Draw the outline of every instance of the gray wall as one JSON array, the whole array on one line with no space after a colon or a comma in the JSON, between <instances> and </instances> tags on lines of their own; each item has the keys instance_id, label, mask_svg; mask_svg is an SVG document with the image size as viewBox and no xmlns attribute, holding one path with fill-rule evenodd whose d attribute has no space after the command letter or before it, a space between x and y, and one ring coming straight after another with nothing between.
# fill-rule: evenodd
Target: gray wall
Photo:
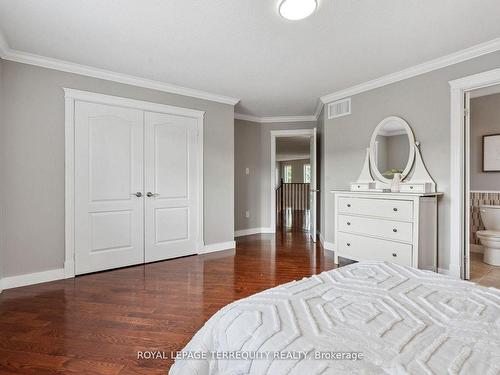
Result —
<instances>
[{"instance_id":1,"label":"gray wall","mask_svg":"<svg viewBox=\"0 0 500 375\"><path fill-rule=\"evenodd\" d=\"M3 110L3 98L4 94L3 89L3 67L4 61L0 58L0 197L5 196L3 188L4 184L1 178L3 175L3 161L5 157L4 152L4 148L2 143L2 139L4 139L3 122L2 118ZM4 260L3 256L4 250L4 234L5 230L4 207L4 203L2 199L0 199L0 283L3 276ZM0 286L0 291L2 288L0 284Z\"/></svg>"},{"instance_id":2,"label":"gray wall","mask_svg":"<svg viewBox=\"0 0 500 375\"><path fill-rule=\"evenodd\" d=\"M281 161L277 164L279 164L279 172L280 178L284 178L284 165L291 165L292 169L292 183L304 183L304 165L310 164L310 159L303 159L301 160L297 160Z\"/></svg>"},{"instance_id":3,"label":"gray wall","mask_svg":"<svg viewBox=\"0 0 500 375\"><path fill-rule=\"evenodd\" d=\"M235 186L234 203L235 230L257 228L261 227L260 181L261 177L261 151L260 138L261 124L239 120L234 120L234 132L235 158L234 162L235 168L234 175L235 177L234 188ZM248 210L251 216L247 219L244 212ZM250 172L247 176L244 169L249 168Z\"/></svg>"},{"instance_id":4,"label":"gray wall","mask_svg":"<svg viewBox=\"0 0 500 375\"><path fill-rule=\"evenodd\" d=\"M500 94L495 94L477 98L471 99L470 138L470 186L471 190L500 190L500 172L482 172L482 139L483 135L494 134L500 134Z\"/></svg>"},{"instance_id":5,"label":"gray wall","mask_svg":"<svg viewBox=\"0 0 500 375\"><path fill-rule=\"evenodd\" d=\"M310 129L316 127L316 122L271 123L261 124L235 119L235 230L258 228L269 228L271 224L270 198L272 181L271 176L271 130ZM250 210L250 219L245 219L245 210ZM250 167L250 175L245 175L245 167ZM252 165L257 166L252 173Z\"/></svg>"},{"instance_id":6,"label":"gray wall","mask_svg":"<svg viewBox=\"0 0 500 375\"><path fill-rule=\"evenodd\" d=\"M325 140L323 153L325 178L321 189L327 192L325 198L325 226L321 226L326 241L335 242L334 235L333 196L329 191L333 189L347 189L349 183L358 177L370 139L372 131L381 120L390 115L400 116L407 120L415 133L416 139L420 141L423 158L431 175L437 184L437 189L445 194L439 201L439 267L448 269L450 261L449 256L449 240L450 222L449 218L450 164L450 89L447 81L499 67L500 61L500 52L491 54L376 89L356 95L352 97L352 115L330 120L325 118L323 136Z\"/></svg>"},{"instance_id":7,"label":"gray wall","mask_svg":"<svg viewBox=\"0 0 500 375\"><path fill-rule=\"evenodd\" d=\"M294 158L301 155L308 158L310 154L310 139L307 137L278 137L276 140L276 153L277 157L285 157L285 156Z\"/></svg>"},{"instance_id":8,"label":"gray wall","mask_svg":"<svg viewBox=\"0 0 500 375\"><path fill-rule=\"evenodd\" d=\"M3 83L6 94L3 99L1 148L5 157L1 161L1 178L6 194L2 195L6 218L5 226L4 277L53 269L62 268L64 259L64 96L62 88L66 87L195 109L206 111L204 134L204 235L206 244L232 241L234 228L234 164L234 106L186 97L32 66L13 62L3 61Z\"/></svg>"}]
</instances>

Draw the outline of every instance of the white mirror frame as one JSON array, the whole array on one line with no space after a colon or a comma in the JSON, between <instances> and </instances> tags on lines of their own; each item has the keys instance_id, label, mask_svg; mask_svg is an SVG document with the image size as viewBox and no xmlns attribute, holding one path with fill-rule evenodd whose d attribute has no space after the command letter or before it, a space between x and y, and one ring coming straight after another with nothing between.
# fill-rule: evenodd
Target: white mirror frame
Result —
<instances>
[{"instance_id":1,"label":"white mirror frame","mask_svg":"<svg viewBox=\"0 0 500 375\"><path fill-rule=\"evenodd\" d=\"M390 116L381 121L376 127L373 132L370 143L370 164L371 170L376 180L390 185L392 180L385 177L381 173L378 168L376 160L376 138L383 126L389 122L397 122L401 124L405 130L408 137L409 147L409 154L407 163L401 175L401 180L403 180L407 177L411 170L414 162L415 156L415 140L413 132L409 124L403 119L399 117L395 116Z\"/></svg>"}]
</instances>

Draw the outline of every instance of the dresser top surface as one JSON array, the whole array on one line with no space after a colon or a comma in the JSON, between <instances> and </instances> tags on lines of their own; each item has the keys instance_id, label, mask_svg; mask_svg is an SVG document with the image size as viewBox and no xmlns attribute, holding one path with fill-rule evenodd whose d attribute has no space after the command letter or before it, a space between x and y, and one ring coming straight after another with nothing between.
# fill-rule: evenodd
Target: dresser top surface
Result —
<instances>
[{"instance_id":1,"label":"dresser top surface","mask_svg":"<svg viewBox=\"0 0 500 375\"><path fill-rule=\"evenodd\" d=\"M439 192L421 193L399 192L393 192L371 191L360 191L338 190L330 190L331 193L336 194L362 195L375 195L379 196L398 197L406 196L415 197L425 197L440 196L445 193Z\"/></svg>"}]
</instances>

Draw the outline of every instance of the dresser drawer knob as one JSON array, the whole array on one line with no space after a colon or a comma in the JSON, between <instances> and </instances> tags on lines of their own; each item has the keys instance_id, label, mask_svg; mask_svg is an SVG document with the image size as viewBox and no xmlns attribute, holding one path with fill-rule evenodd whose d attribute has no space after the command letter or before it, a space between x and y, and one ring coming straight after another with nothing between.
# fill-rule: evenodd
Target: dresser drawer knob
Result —
<instances>
[{"instance_id":1,"label":"dresser drawer knob","mask_svg":"<svg viewBox=\"0 0 500 375\"><path fill-rule=\"evenodd\" d=\"M351 204L347 204L347 207L351 207Z\"/></svg>"},{"instance_id":2,"label":"dresser drawer knob","mask_svg":"<svg viewBox=\"0 0 500 375\"><path fill-rule=\"evenodd\" d=\"M393 258L394 257L397 257L397 253L392 253Z\"/></svg>"},{"instance_id":3,"label":"dresser drawer knob","mask_svg":"<svg viewBox=\"0 0 500 375\"><path fill-rule=\"evenodd\" d=\"M394 227L393 232L395 232L396 234L397 230L396 227L395 229Z\"/></svg>"},{"instance_id":4,"label":"dresser drawer knob","mask_svg":"<svg viewBox=\"0 0 500 375\"><path fill-rule=\"evenodd\" d=\"M415 187L411 186L410 185L410 189L413 189Z\"/></svg>"},{"instance_id":5,"label":"dresser drawer knob","mask_svg":"<svg viewBox=\"0 0 500 375\"><path fill-rule=\"evenodd\" d=\"M398 210L398 208L393 208L393 211L397 212Z\"/></svg>"},{"instance_id":6,"label":"dresser drawer knob","mask_svg":"<svg viewBox=\"0 0 500 375\"><path fill-rule=\"evenodd\" d=\"M352 245L349 243L347 243L348 248L350 246Z\"/></svg>"},{"instance_id":7,"label":"dresser drawer knob","mask_svg":"<svg viewBox=\"0 0 500 375\"><path fill-rule=\"evenodd\" d=\"M352 224L349 222L347 222L347 225L350 226Z\"/></svg>"}]
</instances>

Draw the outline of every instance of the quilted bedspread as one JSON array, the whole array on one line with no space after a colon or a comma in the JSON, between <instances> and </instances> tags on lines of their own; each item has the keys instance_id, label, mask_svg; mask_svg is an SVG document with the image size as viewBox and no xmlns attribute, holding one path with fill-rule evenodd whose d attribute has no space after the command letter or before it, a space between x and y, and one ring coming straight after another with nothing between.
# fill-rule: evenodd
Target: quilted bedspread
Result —
<instances>
[{"instance_id":1,"label":"quilted bedspread","mask_svg":"<svg viewBox=\"0 0 500 375\"><path fill-rule=\"evenodd\" d=\"M227 305L213 316L180 353L170 371L170 375L207 374L295 374L299 375L330 374L476 374L487 375L500 373L500 290L482 287L475 284L424 271L382 262L361 262L273 288Z\"/></svg>"}]
</instances>

